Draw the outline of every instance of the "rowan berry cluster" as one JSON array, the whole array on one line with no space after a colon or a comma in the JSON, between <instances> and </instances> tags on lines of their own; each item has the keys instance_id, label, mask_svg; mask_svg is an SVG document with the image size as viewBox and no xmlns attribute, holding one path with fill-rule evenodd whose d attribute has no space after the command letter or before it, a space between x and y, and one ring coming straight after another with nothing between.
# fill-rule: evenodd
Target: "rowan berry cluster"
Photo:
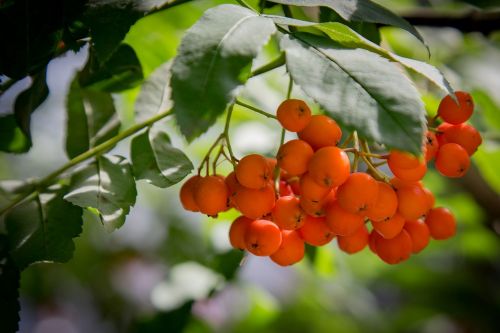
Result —
<instances>
[{"instance_id":1,"label":"rowan berry cluster","mask_svg":"<svg viewBox=\"0 0 500 333\"><path fill-rule=\"evenodd\" d=\"M445 97L439 106L438 115L444 122L434 131L428 131L422 146L422 156L415 156L395 149L384 155L372 153L365 141L359 140L355 132L345 140L342 147L338 146L343 132L334 120L324 115L313 115L304 101L293 99L285 100L278 108L276 118L286 131L297 132L298 138L282 144L275 159L255 154L247 155L235 163L234 171L225 177L217 174L204 176L196 175L186 181L179 192L183 207L188 210L214 216L231 208L237 209L242 214L230 226L229 237L232 246L259 256L269 256L275 263L285 266L298 262L304 257L305 245L322 246L336 238L339 248L346 253L353 254L368 247L386 263L396 264L423 250L431 239L442 240L455 235L456 220L448 209L434 206L434 195L420 183L427 170L427 164L435 158L436 169L447 177L462 177L470 165L469 158L482 141L479 133L471 126L464 123L472 114L473 103L469 93L457 92L458 105L450 96ZM394 176L392 180L378 168L386 163ZM366 172L358 172L358 164L361 160L366 165ZM372 160L378 158L381 162L376 163ZM353 141L353 147L346 146Z\"/></svg>"}]
</instances>

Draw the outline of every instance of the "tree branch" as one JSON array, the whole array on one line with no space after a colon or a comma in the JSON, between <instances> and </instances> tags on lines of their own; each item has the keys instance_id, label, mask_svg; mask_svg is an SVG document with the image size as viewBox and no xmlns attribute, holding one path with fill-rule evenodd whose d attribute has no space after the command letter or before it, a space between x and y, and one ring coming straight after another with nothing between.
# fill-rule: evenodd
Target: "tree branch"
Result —
<instances>
[{"instance_id":1,"label":"tree branch","mask_svg":"<svg viewBox=\"0 0 500 333\"><path fill-rule=\"evenodd\" d=\"M479 32L485 35L488 35L493 32L500 30L500 10L485 11L473 10L468 11L457 14L442 12L437 12L431 9L421 9L401 15L410 23L417 26L439 27L443 28L448 27L454 28L464 33L471 32Z\"/></svg>"}]
</instances>

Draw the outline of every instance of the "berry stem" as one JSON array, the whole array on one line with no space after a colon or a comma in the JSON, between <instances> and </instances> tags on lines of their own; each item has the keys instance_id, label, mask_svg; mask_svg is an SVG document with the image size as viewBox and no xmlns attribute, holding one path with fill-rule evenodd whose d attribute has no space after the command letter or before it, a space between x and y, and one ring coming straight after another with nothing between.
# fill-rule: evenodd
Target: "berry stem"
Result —
<instances>
[{"instance_id":1,"label":"berry stem","mask_svg":"<svg viewBox=\"0 0 500 333\"><path fill-rule=\"evenodd\" d=\"M359 152L359 140L358 136L357 131L353 131L353 135L354 147L354 152ZM352 167L353 171L351 172L357 172L358 168L359 161L359 157L360 157L359 153L356 153L354 157L353 165Z\"/></svg>"},{"instance_id":2,"label":"berry stem","mask_svg":"<svg viewBox=\"0 0 500 333\"><path fill-rule=\"evenodd\" d=\"M77 165L89 159L105 152L113 148L117 143L130 136L150 126L156 122L174 113L173 110L168 110L157 114L143 122L134 125L113 137L75 157L59 168L45 177L34 183L34 190L23 193L18 196L10 203L0 210L0 216L16 206L35 193L40 192L52 184L63 173Z\"/></svg>"},{"instance_id":3,"label":"berry stem","mask_svg":"<svg viewBox=\"0 0 500 333\"><path fill-rule=\"evenodd\" d=\"M234 104L233 104L229 107L225 123L224 130L224 132L220 135L223 135L229 154L230 158L230 162L232 163L234 168L236 167L236 163L238 160L234 155L231 144L229 136L229 127L233 110L234 106Z\"/></svg>"},{"instance_id":4,"label":"berry stem","mask_svg":"<svg viewBox=\"0 0 500 333\"><path fill-rule=\"evenodd\" d=\"M198 171L198 175L200 175L204 165L206 165L207 170L207 176L209 173L209 162L210 156L212 152L217 146L220 141L224 138L225 138L224 133L221 133L216 139L211 146L205 155L199 166Z\"/></svg>"},{"instance_id":5,"label":"berry stem","mask_svg":"<svg viewBox=\"0 0 500 333\"><path fill-rule=\"evenodd\" d=\"M273 171L273 177L275 189L275 192L276 198L279 198L280 194L279 195L280 175L280 161L277 157L278 157L278 153L277 151L276 156L277 163ZM284 143L286 131L284 128L282 128L279 147L281 147Z\"/></svg>"},{"instance_id":6,"label":"berry stem","mask_svg":"<svg viewBox=\"0 0 500 333\"><path fill-rule=\"evenodd\" d=\"M277 119L278 118L274 115L264 111L255 107L240 101L241 100L236 100L235 103L237 105L243 106L244 107L255 112L265 116L269 118Z\"/></svg>"},{"instance_id":7,"label":"berry stem","mask_svg":"<svg viewBox=\"0 0 500 333\"><path fill-rule=\"evenodd\" d=\"M293 80L290 74L289 75L289 82L287 92L286 99L290 99L291 97L292 92L293 88Z\"/></svg>"},{"instance_id":8,"label":"berry stem","mask_svg":"<svg viewBox=\"0 0 500 333\"><path fill-rule=\"evenodd\" d=\"M353 133L351 133L345 140L340 147L340 148L344 148L347 147L348 143L349 145L353 139Z\"/></svg>"},{"instance_id":9,"label":"berry stem","mask_svg":"<svg viewBox=\"0 0 500 333\"><path fill-rule=\"evenodd\" d=\"M268 63L256 69L250 73L249 78L250 78L263 74L280 67L284 65L286 62L285 54L281 53L279 56Z\"/></svg>"}]
</instances>

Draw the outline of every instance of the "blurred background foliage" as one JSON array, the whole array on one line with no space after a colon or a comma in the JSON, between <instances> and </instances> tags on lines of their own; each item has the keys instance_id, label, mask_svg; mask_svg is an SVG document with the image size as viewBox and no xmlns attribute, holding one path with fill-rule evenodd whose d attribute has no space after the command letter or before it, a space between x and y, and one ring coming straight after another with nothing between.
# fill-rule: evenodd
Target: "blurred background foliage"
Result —
<instances>
[{"instance_id":1,"label":"blurred background foliage","mask_svg":"<svg viewBox=\"0 0 500 333\"><path fill-rule=\"evenodd\" d=\"M96 217L86 212L82 236L76 239L75 257L67 264L35 264L22 272L20 332L184 332L188 333L209 332L261 333L282 332L498 332L498 317L500 313L500 198L500 35L466 34L451 28L419 28L431 50L430 62L442 70L456 89L471 91L478 107L472 121L486 139L474 157L474 166L463 180L448 180L430 171L423 182L436 194L437 204L451 208L458 218L458 233L453 239L442 242L432 242L424 252L397 266L385 265L368 250L352 256L340 252L335 242L316 250L310 249L306 260L293 267L280 268L266 258L249 257L230 249L227 234L230 222L237 216L231 211L223 214L216 220L183 211L178 199L179 185L163 190L138 181L138 200L121 229L111 234L105 232ZM21 179L42 176L64 163L65 97L73 75L85 64L88 51L85 47L76 52L71 51L49 62L47 77L51 94L32 117L33 147L26 155L0 154L0 179ZM204 10L225 1L199 0L148 16L136 22L123 40L135 50L146 79L156 67L174 57L182 35L202 14ZM273 121L236 107L230 133L237 156L251 152L275 155L281 131ZM283 67L264 76L251 79L242 94L254 104L272 112L285 97L288 79ZM489 8L499 5L499 1L403 0L384 0L378 2L400 13L408 13L419 7L456 12L470 10L472 5ZM428 61L426 50L409 33L393 28L382 28L382 45L400 55ZM171 120L165 121L174 145L183 148L196 166L222 127L220 123L188 146ZM137 87L113 95L124 129L134 122L134 102L139 91ZM415 77L430 115L435 112L441 96ZM12 104L16 94L28 85L22 79L0 99L1 110ZM264 63L277 55L277 41L271 41L254 66ZM128 157L128 140L117 146L115 152ZM294 97L307 99L297 87L293 92ZM231 165L221 164L220 171L227 172Z\"/></svg>"}]
</instances>

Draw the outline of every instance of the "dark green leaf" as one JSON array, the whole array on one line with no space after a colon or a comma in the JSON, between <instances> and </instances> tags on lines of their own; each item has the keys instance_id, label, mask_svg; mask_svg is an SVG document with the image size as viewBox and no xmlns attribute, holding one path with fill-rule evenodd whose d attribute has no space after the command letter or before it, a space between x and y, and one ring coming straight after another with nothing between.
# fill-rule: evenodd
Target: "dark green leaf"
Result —
<instances>
[{"instance_id":1,"label":"dark green leaf","mask_svg":"<svg viewBox=\"0 0 500 333\"><path fill-rule=\"evenodd\" d=\"M281 46L286 53L288 69L293 79L308 95L314 99L335 119L348 128L356 129L361 136L386 145L392 148L397 148L419 154L425 126L425 111L418 92L409 79L393 64L378 55L363 49L347 49L324 38L306 34L299 34L301 41L294 37L286 36L282 39Z\"/></svg>"},{"instance_id":2,"label":"dark green leaf","mask_svg":"<svg viewBox=\"0 0 500 333\"><path fill-rule=\"evenodd\" d=\"M101 62L106 62L118 47L133 24L144 15L144 11L139 6L141 1L135 0L131 1L115 0L104 1L92 0L88 4L84 16L84 22L90 29L90 33L92 40L92 44L95 49L97 56Z\"/></svg>"},{"instance_id":3,"label":"dark green leaf","mask_svg":"<svg viewBox=\"0 0 500 333\"><path fill-rule=\"evenodd\" d=\"M76 76L71 85L67 98L67 125L66 150L68 157L72 158L78 155L116 135L119 130L120 124L111 95L107 92L103 92L82 88L78 82L78 76Z\"/></svg>"},{"instance_id":4,"label":"dark green leaf","mask_svg":"<svg viewBox=\"0 0 500 333\"><path fill-rule=\"evenodd\" d=\"M446 94L453 94L454 90L441 72L435 67L427 63L397 55L368 40L349 27L341 23L335 22L330 22L317 24L317 23L299 20L278 16L267 16L277 23L284 25L290 25L302 28L305 31L322 34L328 36L331 40L350 48L363 48L380 55L392 61L397 62L420 75L421 75L434 84Z\"/></svg>"},{"instance_id":5,"label":"dark green leaf","mask_svg":"<svg viewBox=\"0 0 500 333\"><path fill-rule=\"evenodd\" d=\"M7 236L3 235L0 235L0 323L2 323L2 332L9 333L14 333L18 331L19 313L20 309L19 298L20 272L14 263L8 252L8 243Z\"/></svg>"},{"instance_id":6,"label":"dark green leaf","mask_svg":"<svg viewBox=\"0 0 500 333\"><path fill-rule=\"evenodd\" d=\"M74 244L72 239L81 233L82 215L82 209L62 199L66 188L62 188L47 193L43 193L11 210L5 219L9 240L10 252L18 267L22 269L33 263L44 261L66 262L73 256Z\"/></svg>"},{"instance_id":7,"label":"dark green leaf","mask_svg":"<svg viewBox=\"0 0 500 333\"><path fill-rule=\"evenodd\" d=\"M173 63L171 83L175 114L182 133L190 140L201 134L210 127L233 99L238 89L245 83L248 78L252 61L256 56L261 47L267 42L276 29L272 21L268 18L260 17L253 12L243 7L232 5L221 5L206 11L202 18L186 33L181 43L178 54Z\"/></svg>"},{"instance_id":8,"label":"dark green leaf","mask_svg":"<svg viewBox=\"0 0 500 333\"><path fill-rule=\"evenodd\" d=\"M409 22L382 6L369 0L293 0L268 0L272 2L283 4L309 7L310 6L322 6L331 8L343 18L348 21L354 21L374 23L389 25L401 28L411 33L423 43L424 43L423 37L420 34Z\"/></svg>"},{"instance_id":9,"label":"dark green leaf","mask_svg":"<svg viewBox=\"0 0 500 333\"><path fill-rule=\"evenodd\" d=\"M144 121L158 113L168 110L172 107L170 81L170 74L171 62L167 62L156 69L146 81L142 84L140 93L137 98L135 106L136 114L136 120L140 122Z\"/></svg>"},{"instance_id":10,"label":"dark green leaf","mask_svg":"<svg viewBox=\"0 0 500 333\"><path fill-rule=\"evenodd\" d=\"M69 192L65 195L64 199L78 206L85 208L93 208L97 210L100 216L101 221L107 231L112 231L123 225L126 216L135 202L137 193L131 167L127 160L120 156L99 156L95 162L90 164L73 174Z\"/></svg>"},{"instance_id":11,"label":"dark green leaf","mask_svg":"<svg viewBox=\"0 0 500 333\"><path fill-rule=\"evenodd\" d=\"M180 181L192 171L193 167L191 162L182 151L171 146L169 137L164 131L157 130L156 126L143 133L133 138L131 145L131 156L134 174L137 179L143 179L156 186L164 188L174 185Z\"/></svg>"},{"instance_id":12,"label":"dark green leaf","mask_svg":"<svg viewBox=\"0 0 500 333\"><path fill-rule=\"evenodd\" d=\"M139 84L143 78L142 68L133 48L126 44L121 44L106 62L102 62L90 55L89 60L86 66L80 74L80 85L85 88L94 90L98 90L108 92L117 92L133 88Z\"/></svg>"},{"instance_id":13,"label":"dark green leaf","mask_svg":"<svg viewBox=\"0 0 500 333\"><path fill-rule=\"evenodd\" d=\"M27 152L31 147L31 142L28 138L19 127L13 114L9 114L0 118L0 150L13 153L18 153Z\"/></svg>"}]
</instances>

